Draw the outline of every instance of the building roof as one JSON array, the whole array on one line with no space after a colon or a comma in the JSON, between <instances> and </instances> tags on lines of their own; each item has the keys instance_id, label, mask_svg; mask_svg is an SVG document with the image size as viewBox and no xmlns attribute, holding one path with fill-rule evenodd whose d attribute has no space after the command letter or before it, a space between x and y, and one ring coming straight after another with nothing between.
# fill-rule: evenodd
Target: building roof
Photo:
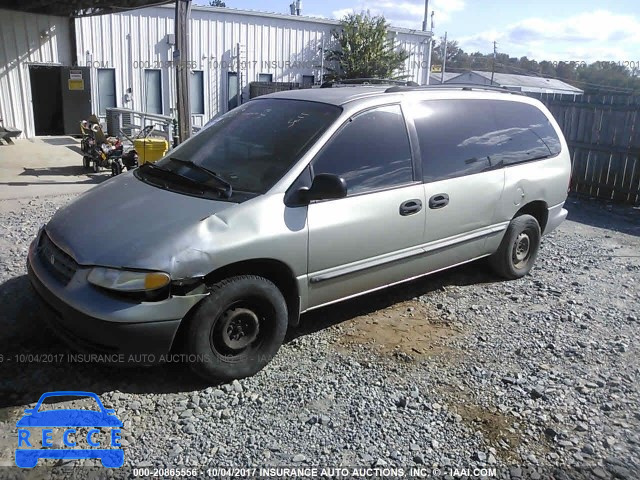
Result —
<instances>
[{"instance_id":1,"label":"building roof","mask_svg":"<svg viewBox=\"0 0 640 480\"><path fill-rule=\"evenodd\" d=\"M226 7L215 7L193 4L191 10L242 15L248 16L272 18L302 22L318 23L333 26L338 26L341 24L340 20L300 15L301 16L282 13L277 13L252 10L239 9ZM431 36L431 32L414 29L410 29L391 25L388 30L393 32L417 35L427 37ZM165 8L175 8L169 5Z\"/></svg>"},{"instance_id":2,"label":"building roof","mask_svg":"<svg viewBox=\"0 0 640 480\"><path fill-rule=\"evenodd\" d=\"M562 91L568 93L583 94L582 90L558 79L524 75L500 73L493 73L493 82L498 85L504 87L520 87L524 92L530 89L535 91L544 90L551 90ZM481 76L491 81L491 72L474 70L470 72ZM464 75L464 73L456 75Z\"/></svg>"},{"instance_id":3,"label":"building roof","mask_svg":"<svg viewBox=\"0 0 640 480\"><path fill-rule=\"evenodd\" d=\"M171 3L172 0L45 0L7 0L2 3L0 8L9 10L20 11L37 14L43 14L67 17L78 17L90 15L94 15L114 13L156 5L160 3Z\"/></svg>"},{"instance_id":4,"label":"building roof","mask_svg":"<svg viewBox=\"0 0 640 480\"><path fill-rule=\"evenodd\" d=\"M432 72L429 77L430 79L430 84L439 84L441 81L441 73L436 73ZM446 82L451 79L459 75L460 75L460 73L454 72L446 72L445 70L444 77L444 82Z\"/></svg>"}]
</instances>

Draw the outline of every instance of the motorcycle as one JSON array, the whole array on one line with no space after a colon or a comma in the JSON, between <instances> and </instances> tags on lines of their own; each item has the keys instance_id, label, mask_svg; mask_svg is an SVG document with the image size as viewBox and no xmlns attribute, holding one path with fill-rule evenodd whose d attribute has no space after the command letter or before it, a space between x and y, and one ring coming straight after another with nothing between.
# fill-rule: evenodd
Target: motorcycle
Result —
<instances>
[{"instance_id":1,"label":"motorcycle","mask_svg":"<svg viewBox=\"0 0 640 480\"><path fill-rule=\"evenodd\" d=\"M123 155L123 143L116 137L106 137L100 125L99 120L95 115L91 115L87 120L83 120L80 124L82 136L81 143L81 150L83 154L83 165L85 169L91 168L95 173L99 172L101 168L110 168L115 163L119 163Z\"/></svg>"}]
</instances>

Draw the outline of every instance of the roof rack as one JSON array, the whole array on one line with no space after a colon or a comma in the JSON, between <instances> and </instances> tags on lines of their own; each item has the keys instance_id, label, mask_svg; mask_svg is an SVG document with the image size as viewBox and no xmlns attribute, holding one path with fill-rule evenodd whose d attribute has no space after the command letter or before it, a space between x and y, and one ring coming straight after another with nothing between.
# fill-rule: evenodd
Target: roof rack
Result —
<instances>
[{"instance_id":1,"label":"roof rack","mask_svg":"<svg viewBox=\"0 0 640 480\"><path fill-rule=\"evenodd\" d=\"M473 84L455 83L450 83L448 84L440 84L419 86L397 85L389 88L385 90L385 93L395 93L411 91L436 90L437 89L460 89L464 91L480 90L497 92L518 95L524 95L522 92L508 89L504 87L486 86Z\"/></svg>"},{"instance_id":2,"label":"roof rack","mask_svg":"<svg viewBox=\"0 0 640 480\"><path fill-rule=\"evenodd\" d=\"M410 81L381 78L354 78L352 79L331 80L321 84L320 88L331 88L335 86L343 86L366 85L389 85L409 87L416 87L420 86L416 82Z\"/></svg>"}]
</instances>

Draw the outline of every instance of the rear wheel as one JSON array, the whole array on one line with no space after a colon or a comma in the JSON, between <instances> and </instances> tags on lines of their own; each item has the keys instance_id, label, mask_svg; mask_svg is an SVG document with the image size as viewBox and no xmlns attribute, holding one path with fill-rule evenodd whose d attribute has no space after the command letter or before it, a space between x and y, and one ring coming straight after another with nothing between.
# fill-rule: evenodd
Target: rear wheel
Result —
<instances>
[{"instance_id":1,"label":"rear wheel","mask_svg":"<svg viewBox=\"0 0 640 480\"><path fill-rule=\"evenodd\" d=\"M536 219L530 215L520 215L512 220L509 225L498 250L489 258L489 263L495 272L502 277L509 279L516 279L525 276L532 268L538 253L541 237L541 229Z\"/></svg>"},{"instance_id":2,"label":"rear wheel","mask_svg":"<svg viewBox=\"0 0 640 480\"><path fill-rule=\"evenodd\" d=\"M89 157L85 155L84 157L83 155L83 167L88 170L91 166L91 161Z\"/></svg>"},{"instance_id":3,"label":"rear wheel","mask_svg":"<svg viewBox=\"0 0 640 480\"><path fill-rule=\"evenodd\" d=\"M94 173L98 173L100 170L99 162L98 160L94 160L92 164L93 169L92 167Z\"/></svg>"},{"instance_id":4,"label":"rear wheel","mask_svg":"<svg viewBox=\"0 0 640 480\"><path fill-rule=\"evenodd\" d=\"M283 295L273 283L263 277L244 275L229 278L213 285L210 290L210 294L198 307L187 328L186 337L187 352L195 356L195 362L191 363L191 367L197 374L210 381L229 380L253 375L266 366L276 354L284 339L288 324L287 306Z\"/></svg>"}]
</instances>

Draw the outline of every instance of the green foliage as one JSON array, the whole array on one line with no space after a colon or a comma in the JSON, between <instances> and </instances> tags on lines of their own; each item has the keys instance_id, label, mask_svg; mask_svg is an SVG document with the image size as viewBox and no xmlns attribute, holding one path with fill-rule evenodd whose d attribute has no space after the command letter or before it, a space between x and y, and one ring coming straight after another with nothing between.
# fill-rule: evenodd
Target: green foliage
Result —
<instances>
[{"instance_id":1,"label":"green foliage","mask_svg":"<svg viewBox=\"0 0 640 480\"><path fill-rule=\"evenodd\" d=\"M327 68L328 72L324 80L362 78L403 78L407 75L397 75L403 69L405 61L410 54L401 49L396 49L393 40L388 37L388 24L383 16L372 16L368 13L351 14L342 19L341 29L332 31L332 35L338 47L325 53L325 60L335 62L336 68Z\"/></svg>"},{"instance_id":2,"label":"green foliage","mask_svg":"<svg viewBox=\"0 0 640 480\"><path fill-rule=\"evenodd\" d=\"M226 3L224 1L220 0L210 0L209 4L210 6L219 7L226 7Z\"/></svg>"}]
</instances>

